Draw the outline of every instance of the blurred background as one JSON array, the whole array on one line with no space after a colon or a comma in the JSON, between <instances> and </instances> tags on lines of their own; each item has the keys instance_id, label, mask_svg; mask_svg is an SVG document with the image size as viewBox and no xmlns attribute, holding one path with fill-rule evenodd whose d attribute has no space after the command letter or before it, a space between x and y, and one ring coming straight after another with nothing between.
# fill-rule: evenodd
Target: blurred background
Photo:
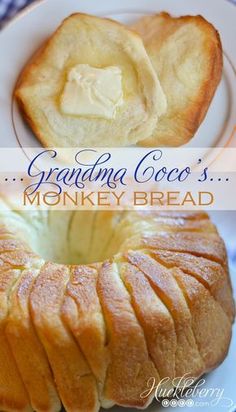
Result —
<instances>
[{"instance_id":1,"label":"blurred background","mask_svg":"<svg viewBox=\"0 0 236 412\"><path fill-rule=\"evenodd\" d=\"M228 252L230 266L233 269L236 277L236 211L215 211L210 213L212 219L217 226L218 229L226 244ZM235 189L235 197L236 195L236 187ZM236 163L236 158L235 161ZM235 292L236 294L236 289Z\"/></svg>"},{"instance_id":2,"label":"blurred background","mask_svg":"<svg viewBox=\"0 0 236 412\"><path fill-rule=\"evenodd\" d=\"M1 25L9 19L16 15L18 11L19 11L31 3L32 3L36 0L0 0L0 21Z\"/></svg>"}]
</instances>

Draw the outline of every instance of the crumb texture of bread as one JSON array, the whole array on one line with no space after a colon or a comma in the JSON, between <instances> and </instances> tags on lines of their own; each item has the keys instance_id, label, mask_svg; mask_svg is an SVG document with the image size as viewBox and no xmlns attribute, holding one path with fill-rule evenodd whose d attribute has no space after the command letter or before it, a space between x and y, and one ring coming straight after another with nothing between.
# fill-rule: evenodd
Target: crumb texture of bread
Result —
<instances>
[{"instance_id":1,"label":"crumb texture of bread","mask_svg":"<svg viewBox=\"0 0 236 412\"><path fill-rule=\"evenodd\" d=\"M186 144L195 134L204 119L221 78L223 62L220 36L214 27L201 16L193 16L173 17L166 13L161 13L155 15L144 17L137 21L132 27L143 39L145 46L154 68L159 78L167 99L167 111L160 119L151 138L139 143L144 146L178 146Z\"/></svg>"},{"instance_id":2,"label":"crumb texture of bread","mask_svg":"<svg viewBox=\"0 0 236 412\"><path fill-rule=\"evenodd\" d=\"M146 408L153 401L154 391L148 391L151 377L157 385L163 378L169 378L164 387L171 390L173 379L187 375L196 378L218 366L226 357L231 339L235 310L224 242L205 212L120 212L80 211L56 212L52 210L16 211L6 204L0 215L0 410L12 412L17 411L59 412L62 404L66 411L98 412L100 407L109 408L115 405L134 408Z\"/></svg>"},{"instance_id":3,"label":"crumb texture of bread","mask_svg":"<svg viewBox=\"0 0 236 412\"><path fill-rule=\"evenodd\" d=\"M124 146L134 144L138 141L151 136L159 117L166 111L166 99L161 86L146 51L140 36L117 22L107 19L78 13L67 18L41 49L26 66L16 87L15 95L22 109L26 119L37 137L45 147L114 146ZM115 66L121 71L123 95L123 104L118 107L115 117L111 119L81 115L66 114L61 110L60 101L70 70L78 65L88 65L93 68L102 69Z\"/></svg>"}]
</instances>

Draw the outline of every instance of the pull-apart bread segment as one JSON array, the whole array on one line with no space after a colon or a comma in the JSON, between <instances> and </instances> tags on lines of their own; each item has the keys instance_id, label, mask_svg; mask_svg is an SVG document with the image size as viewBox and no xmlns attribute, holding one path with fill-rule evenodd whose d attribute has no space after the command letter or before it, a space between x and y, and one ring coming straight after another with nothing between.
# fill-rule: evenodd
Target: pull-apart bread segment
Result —
<instances>
[{"instance_id":1,"label":"pull-apart bread segment","mask_svg":"<svg viewBox=\"0 0 236 412\"><path fill-rule=\"evenodd\" d=\"M108 341L108 347L111 359L108 367L105 385L105 396L109 398L119 405L129 407L143 408L148 406L152 401L154 397L154 391L148 397L141 397L141 395L147 387L148 380L153 377L157 383L161 380L149 353L143 330L138 320L132 305L130 296L121 279L118 267L115 263L105 262L99 271L97 289L105 319L107 329Z\"/></svg>"},{"instance_id":2,"label":"pull-apart bread segment","mask_svg":"<svg viewBox=\"0 0 236 412\"><path fill-rule=\"evenodd\" d=\"M228 276L225 276L225 271L219 263L210 260L203 257L198 257L191 254L179 252L174 252L166 250L155 251L155 258L161 263L170 268L178 268L188 275L197 279L211 294L220 305L228 317L232 321L234 317L234 304L230 297L232 293L229 281Z\"/></svg>"},{"instance_id":3,"label":"pull-apart bread segment","mask_svg":"<svg viewBox=\"0 0 236 412\"><path fill-rule=\"evenodd\" d=\"M16 236L8 229L3 224L0 228L0 410L13 412L20 411L33 411L24 381L19 371L17 363L11 350L11 346L7 338L6 331L11 304L11 298L15 285L19 280L25 267L26 268L37 267L40 259L32 253L27 245L16 239Z\"/></svg>"},{"instance_id":4,"label":"pull-apart bread segment","mask_svg":"<svg viewBox=\"0 0 236 412\"><path fill-rule=\"evenodd\" d=\"M5 334L5 330L8 313L8 301L11 289L19 276L20 276L20 270L14 269L8 269L2 265L0 267L0 410L13 412L18 411L32 411L27 393L16 364Z\"/></svg>"},{"instance_id":5,"label":"pull-apart bread segment","mask_svg":"<svg viewBox=\"0 0 236 412\"><path fill-rule=\"evenodd\" d=\"M124 283L131 296L131 301L140 324L142 326L150 355L159 373L161 379L168 377L172 380L175 378L175 355L177 347L177 341L174 323L172 316L168 309L157 294L154 291L144 273L137 267L127 262L120 264L120 272Z\"/></svg>"},{"instance_id":6,"label":"pull-apart bread segment","mask_svg":"<svg viewBox=\"0 0 236 412\"><path fill-rule=\"evenodd\" d=\"M130 145L151 136L159 117L166 111L166 99L156 74L153 68L140 36L126 27L114 21L84 14L74 14L66 19L39 52L24 69L16 89L15 94L25 115L35 134L45 147L110 146L121 146Z\"/></svg>"},{"instance_id":7,"label":"pull-apart bread segment","mask_svg":"<svg viewBox=\"0 0 236 412\"><path fill-rule=\"evenodd\" d=\"M65 290L70 277L69 267L62 265L46 263L36 280L30 298L33 321L41 341L45 349L52 369L59 394L66 411L71 412L97 412L99 409L98 395L96 381L87 362L75 340L69 330L64 323L62 318L61 309L63 303Z\"/></svg>"},{"instance_id":8,"label":"pull-apart bread segment","mask_svg":"<svg viewBox=\"0 0 236 412\"><path fill-rule=\"evenodd\" d=\"M228 348L228 343L231 338L231 322L219 304L205 287L195 279L183 273L178 269L174 269L173 274L178 284L184 295L191 313L192 321L192 329L193 329L197 345L205 366L206 370L210 370L217 366L220 360L224 358Z\"/></svg>"},{"instance_id":9,"label":"pull-apart bread segment","mask_svg":"<svg viewBox=\"0 0 236 412\"><path fill-rule=\"evenodd\" d=\"M128 254L128 261L138 267L146 276L157 294L166 306L171 314L174 322L177 342L177 346L175 356L175 365L176 377L187 375L190 369L194 377L198 377L204 372L204 364L196 342L191 323L191 313L181 290L178 285L171 271L159 264L153 259L151 257L139 252L132 252Z\"/></svg>"},{"instance_id":10,"label":"pull-apart bread segment","mask_svg":"<svg viewBox=\"0 0 236 412\"><path fill-rule=\"evenodd\" d=\"M29 308L29 299L35 280L39 273L39 270L24 270L15 285L10 300L10 305L6 331L7 337L23 381L28 392L33 410L44 412L59 412L61 409L61 403L55 385L49 362L42 344L37 334L32 321Z\"/></svg>"},{"instance_id":11,"label":"pull-apart bread segment","mask_svg":"<svg viewBox=\"0 0 236 412\"><path fill-rule=\"evenodd\" d=\"M145 46L162 86L167 99L167 111L160 119L151 137L140 143L145 146L179 146L188 142L193 136L203 121L222 75L222 48L219 35L215 28L201 16L187 16L176 18L166 13L143 17L131 27L140 34L144 41Z\"/></svg>"},{"instance_id":12,"label":"pull-apart bread segment","mask_svg":"<svg viewBox=\"0 0 236 412\"><path fill-rule=\"evenodd\" d=\"M103 315L102 309L97 291L98 273L98 267L81 265L71 267L71 277L66 289L65 296L62 308L62 315L64 320L67 324L72 332L86 359L97 381L99 398L101 405L106 408L114 406L114 401L104 396L104 389L107 370L110 357L107 346L107 333L105 321Z\"/></svg>"}]
</instances>

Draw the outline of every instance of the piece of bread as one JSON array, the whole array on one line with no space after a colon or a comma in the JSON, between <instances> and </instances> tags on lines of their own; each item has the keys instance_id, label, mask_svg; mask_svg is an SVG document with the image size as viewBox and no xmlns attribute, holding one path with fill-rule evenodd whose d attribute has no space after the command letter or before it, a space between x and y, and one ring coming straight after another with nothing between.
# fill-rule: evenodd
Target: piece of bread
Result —
<instances>
[{"instance_id":1,"label":"piece of bread","mask_svg":"<svg viewBox=\"0 0 236 412\"><path fill-rule=\"evenodd\" d=\"M231 293L231 289L229 286L229 280L225 275L224 270L220 264L205 258L181 252L173 252L166 250L161 250L159 251L155 251L155 257L158 261L166 266L166 267L171 268L177 267L197 280L205 287L220 305L228 317L233 321L233 316L232 303L230 297Z\"/></svg>"},{"instance_id":2,"label":"piece of bread","mask_svg":"<svg viewBox=\"0 0 236 412\"><path fill-rule=\"evenodd\" d=\"M200 376L203 372L204 368L204 364L199 351L191 324L191 314L184 296L173 275L175 272L170 269L168 270L158 263L152 257L148 256L141 252L137 251L128 253L128 261L135 266L137 266L145 275L149 281L153 289L168 309L174 322L177 344L175 356L175 371L177 377L184 376L191 370L192 376Z\"/></svg>"},{"instance_id":3,"label":"piece of bread","mask_svg":"<svg viewBox=\"0 0 236 412\"><path fill-rule=\"evenodd\" d=\"M145 275L138 267L128 263L120 264L120 271L122 279L132 299L132 303L139 322L143 328L149 352L158 371L161 379L169 377L170 381L175 378L175 356L177 348L177 340L174 321L168 309L162 301L162 299L156 294Z\"/></svg>"},{"instance_id":4,"label":"piece of bread","mask_svg":"<svg viewBox=\"0 0 236 412\"><path fill-rule=\"evenodd\" d=\"M21 375L15 357L11 350L11 344L7 338L6 331L8 323L9 312L11 309L11 299L14 294L14 289L15 285L21 278L23 268L27 269L33 267L37 267L39 259L23 241L15 239L15 234L8 229L1 227L0 234L0 349L0 410L7 411L33 411L24 380ZM21 315L18 311L18 321ZM22 344L17 342L19 346ZM19 334L17 338L19 339Z\"/></svg>"},{"instance_id":5,"label":"piece of bread","mask_svg":"<svg viewBox=\"0 0 236 412\"><path fill-rule=\"evenodd\" d=\"M222 75L222 48L219 35L215 28L201 16L195 16L173 17L166 13L162 13L154 15L143 17L131 27L143 38L145 46L162 86L167 99L167 111L160 119L151 137L142 141L141 146L179 146L187 143L194 135L204 119Z\"/></svg>"},{"instance_id":6,"label":"piece of bread","mask_svg":"<svg viewBox=\"0 0 236 412\"><path fill-rule=\"evenodd\" d=\"M122 146L134 144L138 141L151 136L160 115L166 111L166 99L141 39L138 35L122 25L114 21L84 14L74 14L66 19L43 47L25 68L16 87L15 94L28 122L39 140L45 147L114 146ZM61 101L64 89L72 68L79 64L88 65L93 68L104 69L114 66L121 70L123 98L123 102L117 109L114 118L108 119L97 115L91 116L85 115L69 114L62 111ZM92 90L90 100L94 98Z\"/></svg>"},{"instance_id":7,"label":"piece of bread","mask_svg":"<svg viewBox=\"0 0 236 412\"><path fill-rule=\"evenodd\" d=\"M136 314L133 308L130 296L121 279L117 264L114 262L105 262L99 271L98 278L97 289L100 299L106 325L108 338L108 347L110 355L110 362L107 371L105 389L105 396L113 400L116 404L129 407L145 408L151 403L155 395L153 391L147 396L142 398L141 395L145 389L144 382L147 384L151 376L156 382L160 382L160 376L149 354L143 330L137 319Z\"/></svg>"},{"instance_id":8,"label":"piece of bread","mask_svg":"<svg viewBox=\"0 0 236 412\"><path fill-rule=\"evenodd\" d=\"M33 410L36 411L46 411L59 412L61 409L61 403L57 393L54 380L48 360L42 344L36 333L31 317L29 307L29 297L33 287L34 282L39 273L39 270L34 269L23 271L20 276L13 289L9 301L9 311L6 330L6 335L16 362L23 381L28 392Z\"/></svg>"},{"instance_id":9,"label":"piece of bread","mask_svg":"<svg viewBox=\"0 0 236 412\"><path fill-rule=\"evenodd\" d=\"M96 381L80 349L69 330L63 322L61 316L61 309L64 297L65 289L70 277L69 268L64 265L60 265L53 263L46 263L41 270L39 275L36 280L30 296L30 305L34 324L41 341L45 349L53 372L59 395L66 410L70 412L76 411L81 412L95 412L99 410L98 398Z\"/></svg>"},{"instance_id":10,"label":"piece of bread","mask_svg":"<svg viewBox=\"0 0 236 412\"><path fill-rule=\"evenodd\" d=\"M20 375L8 342L5 334L5 330L8 312L8 298L11 292L11 289L17 279L20 275L20 270L14 269L10 266L4 264L1 259L0 272L0 366L0 409L4 411L15 412L15 410L25 412L32 411L28 395Z\"/></svg>"},{"instance_id":11,"label":"piece of bread","mask_svg":"<svg viewBox=\"0 0 236 412\"><path fill-rule=\"evenodd\" d=\"M98 387L98 395L102 407L107 408L113 406L115 402L105 397L104 390L107 370L109 362L109 351L107 345L107 335L106 326L99 298L97 292L98 271L99 265L96 267L82 265L78 266L72 266L70 281L68 282L62 307L62 317L67 324L81 348L97 381Z\"/></svg>"},{"instance_id":12,"label":"piece of bread","mask_svg":"<svg viewBox=\"0 0 236 412\"><path fill-rule=\"evenodd\" d=\"M101 407L109 408L116 404L124 407L145 408L151 403L155 393L147 391L152 377L156 387L162 378L169 378L164 388L172 389L172 380L186 375L196 378L219 365L227 354L230 342L235 311L224 243L207 215L203 212L93 212L79 212L76 219L74 212L34 211L21 211L15 212L6 206L6 210L0 212L0 358L4 364L0 371L0 411L57 411L60 406L57 392L66 411L96 412ZM69 258L68 237L73 232L70 242L77 243L82 241L81 233L87 230L86 239L90 237L96 262L82 265L85 254L84 244L81 255L77 244L77 255L73 252L74 265L52 263L61 250L60 260ZM107 234L103 235L106 214L109 223L106 228ZM44 254L51 257L52 262L44 261ZM25 227L26 242L22 240ZM37 373L39 373L37 399ZM88 261L93 261L91 252ZM94 223L87 225L87 220Z\"/></svg>"}]
</instances>

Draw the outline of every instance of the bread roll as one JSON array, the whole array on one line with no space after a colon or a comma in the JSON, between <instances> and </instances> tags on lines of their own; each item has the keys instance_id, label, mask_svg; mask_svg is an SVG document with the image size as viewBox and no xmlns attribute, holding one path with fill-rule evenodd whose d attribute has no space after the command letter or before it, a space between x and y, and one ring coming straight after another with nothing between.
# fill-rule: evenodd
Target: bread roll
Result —
<instances>
[{"instance_id":1,"label":"bread roll","mask_svg":"<svg viewBox=\"0 0 236 412\"><path fill-rule=\"evenodd\" d=\"M138 141L151 136L160 115L166 111L166 100L157 76L148 57L141 38L129 29L114 21L84 14L74 14L63 21L61 25L39 52L24 69L15 91L15 95L25 115L26 119L43 146L50 147L108 146L122 146L134 144Z\"/></svg>"},{"instance_id":2,"label":"bread roll","mask_svg":"<svg viewBox=\"0 0 236 412\"><path fill-rule=\"evenodd\" d=\"M159 78L167 99L167 111L161 117L151 137L142 141L141 146L178 146L186 144L195 134L205 117L222 75L222 48L219 34L213 26L201 16L172 17L167 12L154 15L143 17L131 27L143 38L145 46L154 68Z\"/></svg>"}]
</instances>

